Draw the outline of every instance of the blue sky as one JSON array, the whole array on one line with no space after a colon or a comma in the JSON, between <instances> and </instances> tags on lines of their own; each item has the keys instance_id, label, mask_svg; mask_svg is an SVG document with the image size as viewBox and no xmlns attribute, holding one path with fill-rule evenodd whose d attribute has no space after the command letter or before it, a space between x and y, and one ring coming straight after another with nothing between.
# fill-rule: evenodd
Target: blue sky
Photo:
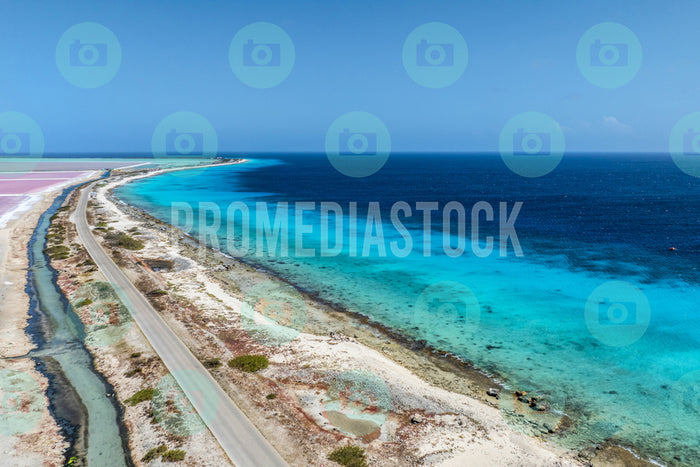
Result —
<instances>
[{"instance_id":1,"label":"blue sky","mask_svg":"<svg viewBox=\"0 0 700 467\"><path fill-rule=\"evenodd\" d=\"M250 152L323 152L325 132L337 117L349 111L367 111L382 119L392 136L392 151L498 151L499 132L511 117L525 111L541 111L556 119L565 131L567 151L667 151L670 130L681 117L700 108L700 4L696 1L661 2L641 1L373 1L200 1L58 1L4 0L0 4L0 112L16 111L31 115L43 129L47 152L151 152L151 136L160 119L177 111L193 111L205 116L217 130L220 150ZM273 23L283 28L295 43L296 61L288 78L276 87L258 90L239 81L228 61L229 44L239 29L258 20ZM469 49L469 63L463 75L451 86L440 89L423 88L409 77L402 63L402 44L413 28L431 21L445 22L460 31ZM69 26L86 21L101 23L116 34L122 49L122 65L111 83L94 89L82 89L67 82L56 65L56 43ZM636 34L642 46L643 60L640 71L628 84L616 89L604 89L588 82L577 67L576 46L582 34L597 23L610 21L624 24Z\"/></svg>"}]
</instances>

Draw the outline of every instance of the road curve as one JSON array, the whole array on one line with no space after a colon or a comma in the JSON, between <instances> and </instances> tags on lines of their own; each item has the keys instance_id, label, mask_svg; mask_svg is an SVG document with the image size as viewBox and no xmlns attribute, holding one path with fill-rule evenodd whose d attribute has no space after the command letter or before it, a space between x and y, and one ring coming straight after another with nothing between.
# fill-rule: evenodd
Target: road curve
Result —
<instances>
[{"instance_id":1,"label":"road curve","mask_svg":"<svg viewBox=\"0 0 700 467\"><path fill-rule=\"evenodd\" d=\"M257 466L288 466L284 460L236 405L199 361L180 340L146 299L129 280L103 249L91 232L86 219L86 210L88 198L94 184L90 184L83 189L75 215L75 222L78 234L91 257L109 282L118 286L115 290L120 294L126 294L122 302L131 304L130 310L134 320L165 365L181 387L201 387L202 376L208 379L215 391L215 398L193 397L191 393L186 393L189 400L200 415L215 413L213 420L207 426L233 463L238 467Z\"/></svg>"}]
</instances>

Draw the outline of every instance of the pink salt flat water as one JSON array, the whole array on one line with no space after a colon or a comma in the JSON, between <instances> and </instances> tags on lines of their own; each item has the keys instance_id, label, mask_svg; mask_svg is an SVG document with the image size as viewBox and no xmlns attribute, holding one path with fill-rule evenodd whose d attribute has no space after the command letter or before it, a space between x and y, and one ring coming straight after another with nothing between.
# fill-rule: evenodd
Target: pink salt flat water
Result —
<instances>
[{"instance_id":1,"label":"pink salt flat water","mask_svg":"<svg viewBox=\"0 0 700 467\"><path fill-rule=\"evenodd\" d=\"M0 196L0 216L8 212L16 206L20 204L26 197L24 196Z\"/></svg>"},{"instance_id":2,"label":"pink salt flat water","mask_svg":"<svg viewBox=\"0 0 700 467\"><path fill-rule=\"evenodd\" d=\"M63 185L69 185L72 180L76 180L85 176L91 172L71 171L69 172L33 172L20 175L9 173L0 173L0 216L12 210L24 200L29 195L39 193Z\"/></svg>"},{"instance_id":3,"label":"pink salt flat water","mask_svg":"<svg viewBox=\"0 0 700 467\"><path fill-rule=\"evenodd\" d=\"M19 176L8 173L4 173L0 172L0 180L3 179L38 179L42 178L47 179L69 179L81 176L85 174L85 171L74 171L42 172L38 172L34 172L24 173Z\"/></svg>"}]
</instances>

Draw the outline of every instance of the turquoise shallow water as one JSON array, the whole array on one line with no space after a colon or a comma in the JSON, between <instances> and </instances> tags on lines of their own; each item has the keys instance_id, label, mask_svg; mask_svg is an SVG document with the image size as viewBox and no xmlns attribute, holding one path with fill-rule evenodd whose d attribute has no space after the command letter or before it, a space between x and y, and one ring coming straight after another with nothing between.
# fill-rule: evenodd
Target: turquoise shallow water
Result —
<instances>
[{"instance_id":1,"label":"turquoise shallow water","mask_svg":"<svg viewBox=\"0 0 700 467\"><path fill-rule=\"evenodd\" d=\"M194 232L200 227L196 214L199 201L220 205L223 219L218 238L208 240L226 251L227 224L241 226L240 218L226 219L226 208L232 201L243 201L253 213L256 201L267 201L272 212L281 201L335 201L344 209L343 250L338 256L300 257L291 247L289 256L255 251L255 228L251 233L253 248L243 259L271 270L319 296L467 360L504 381L509 386L548 396L555 413L564 412L577 421L573 429L559 436L559 442L574 447L611 439L668 463L690 465L700 463L700 359L700 290L698 286L700 185L661 156L581 157L564 160L553 176L531 180L512 175L493 157L432 156L393 158L380 175L364 179L349 179L332 172L325 157L290 156L258 159L242 165L155 177L122 187L117 195L165 220L170 220L172 201L191 203L195 211ZM518 258L509 244L507 256L478 257L469 251L456 259L443 254L442 235L431 236L429 257L423 256L422 217L404 222L415 241L408 257L381 256L375 245L369 257L351 256L348 243L348 203L357 202L360 231L364 231L368 202L380 202L385 242L402 239L389 223L389 208L399 199L414 205L420 201L459 201L469 209L482 199L494 206L497 220L499 202L524 202L515 225L524 255ZM321 245L319 209L305 214L304 223L313 226L302 242L308 248ZM437 283L459 283L473 295L432 296ZM628 312L620 321L608 313L619 303ZM286 235L293 248L296 233L292 222ZM484 224L481 240L499 230ZM434 213L433 232L441 227L442 218ZM612 288L597 289L614 280ZM362 235L357 251L362 252Z\"/></svg>"}]
</instances>

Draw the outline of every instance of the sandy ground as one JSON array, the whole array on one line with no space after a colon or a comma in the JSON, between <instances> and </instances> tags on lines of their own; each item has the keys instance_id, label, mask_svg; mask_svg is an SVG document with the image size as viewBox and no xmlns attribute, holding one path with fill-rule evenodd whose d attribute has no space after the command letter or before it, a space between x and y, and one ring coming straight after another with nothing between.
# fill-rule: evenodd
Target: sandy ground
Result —
<instances>
[{"instance_id":1,"label":"sandy ground","mask_svg":"<svg viewBox=\"0 0 700 467\"><path fill-rule=\"evenodd\" d=\"M112 200L108 194L113 187L125 182L125 178L117 177L97 189L95 216L115 231L136 233L147 246L138 252L121 252L121 259L134 281L150 281L150 288L168 292L157 300L164 317L201 360L216 357L225 362L239 354L258 353L267 355L271 363L268 368L251 375L225 367L214 370L215 375L248 416L292 465L334 465L325 458L335 447L354 443L365 448L371 465L586 465L577 455L552 446L542 437L527 436L507 423L498 407L498 401L485 394L487 379L472 378L436 364L435 359L424 353L411 351L375 329L305 297L307 325L291 342L278 346L265 345L246 331L241 315L242 298L252 287L275 279L246 265L226 259L179 237L174 241L170 229ZM362 384L375 386L370 392L377 400L365 403L356 401L351 393L344 405L335 394L336 385L348 375L359 377ZM155 271L145 265L144 258L168 259L176 266L170 270ZM459 387L473 396L445 390L449 386ZM127 410L127 425L141 425L140 419L132 419ZM118 392L125 382L110 378ZM529 425L528 412L519 417ZM548 429L557 430L556 421ZM256 312L256 319L266 321ZM267 394L276 394L271 401Z\"/></svg>"},{"instance_id":2,"label":"sandy ground","mask_svg":"<svg viewBox=\"0 0 700 467\"><path fill-rule=\"evenodd\" d=\"M44 465L62 465L63 454L68 446L61 435L59 427L49 413L48 400L44 394L49 383L35 368L33 361L22 357L34 348L25 331L28 318L29 299L25 292L28 265L27 246L40 216L51 204L61 190L55 188L51 191L35 195L33 204L25 209L17 218L9 220L0 230L0 332L0 451L5 465L29 466ZM17 388L11 383L17 376L28 379ZM27 416L26 421L17 421L23 414ZM21 389L16 399L12 391ZM31 401L18 405L16 401Z\"/></svg>"}]
</instances>

